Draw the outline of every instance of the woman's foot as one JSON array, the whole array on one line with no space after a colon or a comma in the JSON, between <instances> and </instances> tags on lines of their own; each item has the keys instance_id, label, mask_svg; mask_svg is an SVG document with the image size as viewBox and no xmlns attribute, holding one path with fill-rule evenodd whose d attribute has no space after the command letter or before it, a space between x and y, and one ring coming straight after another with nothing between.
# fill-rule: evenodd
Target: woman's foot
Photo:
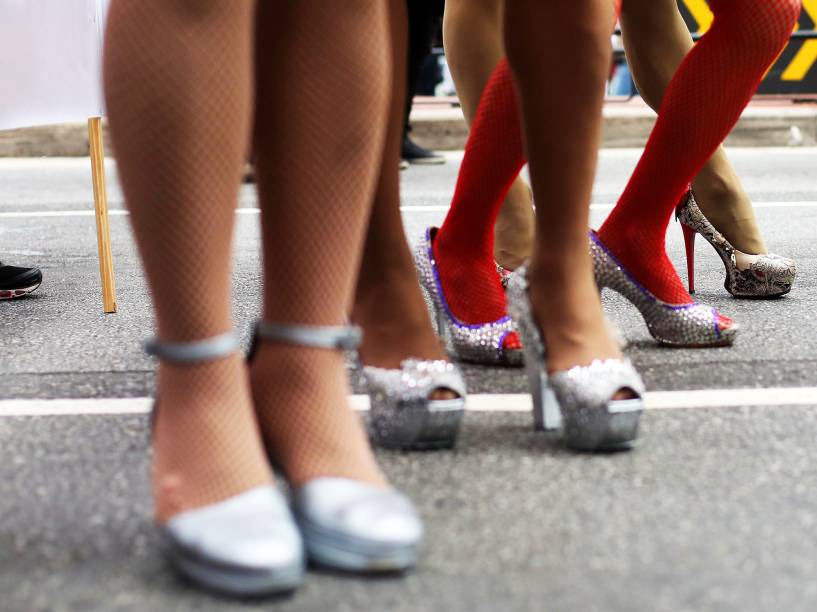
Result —
<instances>
[{"instance_id":1,"label":"woman's foot","mask_svg":"<svg viewBox=\"0 0 817 612\"><path fill-rule=\"evenodd\" d=\"M597 360L621 359L622 355L617 342L611 333L603 314L599 293L590 269L579 269L575 266L564 267L550 266L545 270L528 269L528 294L534 317L542 332L547 354L547 369L549 374L566 371L576 366L587 366ZM612 399L629 399L636 396L630 391L619 391Z\"/></svg>"},{"instance_id":2,"label":"woman's foot","mask_svg":"<svg viewBox=\"0 0 817 612\"><path fill-rule=\"evenodd\" d=\"M361 365L392 370L400 369L405 360L410 359L433 361L446 361L447 357L438 337L434 334L427 309L418 287L416 275L413 269L409 269L407 274L403 271L395 271L388 276L391 281L370 287L366 295L357 295L351 321L363 329L363 339L357 351ZM430 399L435 400L455 399L458 395L452 391L441 389L432 392Z\"/></svg>"},{"instance_id":3,"label":"woman's foot","mask_svg":"<svg viewBox=\"0 0 817 612\"><path fill-rule=\"evenodd\" d=\"M293 490L292 499L295 518L300 528L309 558L315 562L343 571L388 572L405 570L416 562L417 546L423 534L422 524L410 501L390 486L378 467L358 415L350 409L343 350L353 348L358 340L356 330L350 327L281 324L265 321L258 324L255 350L251 358L251 375L253 395L262 432L272 460L283 469Z\"/></svg>"},{"instance_id":4,"label":"woman's foot","mask_svg":"<svg viewBox=\"0 0 817 612\"><path fill-rule=\"evenodd\" d=\"M627 359L622 359L604 324L598 325L603 320L599 301L590 283L575 282L578 291L554 292L554 288L559 286L559 275L549 268L530 285L528 270L524 266L515 272L509 283L508 292L512 312L522 333L526 349L526 365L532 400L534 430L562 430L568 446L580 451L619 450L629 449L638 436L638 428L643 407L643 381ZM577 264L564 267L572 270L571 276L582 275L575 269L582 267L581 261L585 254L578 253L574 260ZM544 316L553 318L547 326L554 334L543 330ZM530 299L536 299L537 305L533 306Z\"/></svg>"},{"instance_id":5,"label":"woman's foot","mask_svg":"<svg viewBox=\"0 0 817 612\"><path fill-rule=\"evenodd\" d=\"M153 483L156 519L161 525L177 514L219 502L257 487L272 484L272 475L266 460L250 398L246 367L242 356L234 354L211 361L187 364L161 362L158 371L158 397L153 419Z\"/></svg>"},{"instance_id":6,"label":"woman's foot","mask_svg":"<svg viewBox=\"0 0 817 612\"><path fill-rule=\"evenodd\" d=\"M434 260L438 274L439 284L450 312L457 320L467 325L487 324L508 317L507 300L496 270L496 262L489 258L478 257L464 261L460 257L449 253L443 240L434 240L433 230L430 237ZM520 350L521 344L517 332L512 332L504 338L503 348L507 350Z\"/></svg>"},{"instance_id":7,"label":"woman's foot","mask_svg":"<svg viewBox=\"0 0 817 612\"><path fill-rule=\"evenodd\" d=\"M237 342L234 337L221 336L198 342L169 344L153 343L149 349L162 359L158 374L159 394L153 415L153 481L156 519L164 541L167 555L177 570L191 581L210 590L233 596L254 597L291 591L302 583L305 565L304 544L286 499L272 484L272 475L265 457L250 400L244 358L236 352Z\"/></svg>"},{"instance_id":8,"label":"woman's foot","mask_svg":"<svg viewBox=\"0 0 817 612\"><path fill-rule=\"evenodd\" d=\"M274 462L282 468L292 486L296 488L315 478L326 477L346 478L385 488L389 485L377 464L368 442L361 420L348 404L349 390L343 352L337 350L296 345L258 339L258 343L250 365L251 388L263 439Z\"/></svg>"},{"instance_id":9,"label":"woman's foot","mask_svg":"<svg viewBox=\"0 0 817 612\"><path fill-rule=\"evenodd\" d=\"M507 300L491 254L473 253L457 257L455 248L440 259L441 248L436 240L438 228L428 228L414 251L414 260L423 296L436 331L444 342L450 356L458 360L487 365L500 365L518 368L522 363L522 348L517 328L507 311ZM470 313L463 320L458 314L461 307ZM448 277L443 272L441 266L448 270ZM449 293L452 286L458 289Z\"/></svg>"},{"instance_id":10,"label":"woman's foot","mask_svg":"<svg viewBox=\"0 0 817 612\"><path fill-rule=\"evenodd\" d=\"M790 291L796 276L796 264L791 259L768 253L746 253L735 247L727 237L715 227L703 212L691 188L682 198L676 210L676 218L681 222L686 247L687 267L690 293L694 291L695 261L695 238L698 233L715 249L723 262L726 270L725 289L735 297L768 298L780 297Z\"/></svg>"}]
</instances>

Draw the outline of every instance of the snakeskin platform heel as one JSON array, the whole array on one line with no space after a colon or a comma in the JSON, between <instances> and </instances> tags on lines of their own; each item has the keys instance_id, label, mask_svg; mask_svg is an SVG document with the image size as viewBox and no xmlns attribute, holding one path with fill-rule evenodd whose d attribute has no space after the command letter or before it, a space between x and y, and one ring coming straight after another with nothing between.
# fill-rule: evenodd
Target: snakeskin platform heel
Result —
<instances>
[{"instance_id":1,"label":"snakeskin platform heel","mask_svg":"<svg viewBox=\"0 0 817 612\"><path fill-rule=\"evenodd\" d=\"M352 479L333 477L317 477L294 489L292 497L295 519L301 531L309 560L336 570L355 572L397 572L405 570L416 564L418 546L423 534L422 522L410 500L397 490L390 488L385 489ZM265 341L332 350L353 350L360 344L361 332L357 327L341 327L277 324L263 321L258 323L250 359L259 341Z\"/></svg>"},{"instance_id":2,"label":"snakeskin platform heel","mask_svg":"<svg viewBox=\"0 0 817 612\"><path fill-rule=\"evenodd\" d=\"M732 246L726 238L716 230L699 209L691 188L685 195L676 209L676 219L680 222L684 238L688 273L689 293L695 293L694 276L694 244L696 235L700 234L715 250L723 262L726 270L725 289L735 297L750 298L775 298L787 294L791 289L796 276L796 266L793 260L773 254L762 254L754 255L743 253Z\"/></svg>"},{"instance_id":3,"label":"snakeskin platform heel","mask_svg":"<svg viewBox=\"0 0 817 612\"><path fill-rule=\"evenodd\" d=\"M467 324L457 319L448 306L442 287L432 249L432 241L438 228L429 228L414 251L414 261L418 274L423 295L436 333L443 341L447 351L452 359L480 364L518 367L522 365L523 351L519 349L510 349L504 346L504 341L509 334L517 330L514 322L509 315L495 321L481 324Z\"/></svg>"},{"instance_id":4,"label":"snakeskin platform heel","mask_svg":"<svg viewBox=\"0 0 817 612\"><path fill-rule=\"evenodd\" d=\"M595 232L590 231L589 242L596 281L599 289L608 288L620 294L633 304L640 312L653 338L660 343L668 346L694 348L728 346L733 345L739 326L733 322L730 327L723 329L720 323L720 315L716 309L697 302L686 304L669 304L660 300L638 282L618 261L599 239Z\"/></svg>"},{"instance_id":5,"label":"snakeskin platform heel","mask_svg":"<svg viewBox=\"0 0 817 612\"><path fill-rule=\"evenodd\" d=\"M518 323L526 353L525 361L533 404L534 428L539 429L563 429L566 444L571 448L582 451L605 451L630 449L637 438L643 403L644 386L639 375L627 359L597 360L587 366L576 366L568 370L547 374L546 351L540 329L534 319L528 297L526 270L524 266L514 272L508 285L509 306L512 315ZM621 390L630 390L636 397L632 399L614 400L614 396Z\"/></svg>"},{"instance_id":6,"label":"snakeskin platform heel","mask_svg":"<svg viewBox=\"0 0 817 612\"><path fill-rule=\"evenodd\" d=\"M293 590L303 582L305 559L302 539L285 498L273 485L255 488L217 503L176 514L160 527L170 561L180 573L195 583L210 590L241 597L266 595ZM147 342L146 349L148 353L168 362L188 364L224 357L240 349L236 334L230 333L195 342L175 343ZM160 407L158 397L153 410L153 419Z\"/></svg>"},{"instance_id":7,"label":"snakeskin platform heel","mask_svg":"<svg viewBox=\"0 0 817 612\"><path fill-rule=\"evenodd\" d=\"M454 364L438 360L407 359L402 362L400 369L389 369L363 365L361 370L370 398L371 435L374 442L381 447L409 450L422 450L454 447L464 413L466 390L461 373ZM456 394L456 399L432 399L431 395L438 390L449 390Z\"/></svg>"}]
</instances>

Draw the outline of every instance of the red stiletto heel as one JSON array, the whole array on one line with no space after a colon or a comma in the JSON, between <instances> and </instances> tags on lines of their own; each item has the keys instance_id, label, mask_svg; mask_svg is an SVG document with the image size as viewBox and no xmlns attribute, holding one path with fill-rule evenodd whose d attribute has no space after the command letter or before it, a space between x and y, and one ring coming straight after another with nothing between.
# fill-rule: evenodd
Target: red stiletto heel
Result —
<instances>
[{"instance_id":1,"label":"red stiletto heel","mask_svg":"<svg viewBox=\"0 0 817 612\"><path fill-rule=\"evenodd\" d=\"M791 259L772 254L749 255L736 250L728 241L706 218L700 210L690 189L686 192L676 210L676 218L681 224L685 237L688 266L690 293L694 291L693 269L694 253L694 234L698 233L715 249L723 262L726 270L726 279L724 285L727 291L736 297L767 298L779 297L790 291L796 275L796 265ZM743 269L738 264L738 255L744 260Z\"/></svg>"},{"instance_id":2,"label":"red stiletto heel","mask_svg":"<svg viewBox=\"0 0 817 612\"><path fill-rule=\"evenodd\" d=\"M694 248L697 232L693 229L682 223L681 226L683 234L685 246L687 264L688 280L689 294L695 294L694 281L694 266L695 252Z\"/></svg>"}]
</instances>

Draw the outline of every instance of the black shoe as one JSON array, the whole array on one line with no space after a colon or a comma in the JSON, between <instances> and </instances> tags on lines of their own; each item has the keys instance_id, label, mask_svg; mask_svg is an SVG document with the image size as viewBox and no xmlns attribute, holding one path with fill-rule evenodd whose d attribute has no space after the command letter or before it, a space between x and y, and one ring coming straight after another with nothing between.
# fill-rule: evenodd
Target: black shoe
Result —
<instances>
[{"instance_id":1,"label":"black shoe","mask_svg":"<svg viewBox=\"0 0 817 612\"><path fill-rule=\"evenodd\" d=\"M36 290L40 285L42 281L42 274L40 270L36 268L28 268L5 265L0 261L0 300L8 299L12 299L26 295Z\"/></svg>"},{"instance_id":2,"label":"black shoe","mask_svg":"<svg viewBox=\"0 0 817 612\"><path fill-rule=\"evenodd\" d=\"M402 159L412 164L436 165L445 163L445 157L437 154L414 143L411 139L406 136L403 140L402 145Z\"/></svg>"}]
</instances>

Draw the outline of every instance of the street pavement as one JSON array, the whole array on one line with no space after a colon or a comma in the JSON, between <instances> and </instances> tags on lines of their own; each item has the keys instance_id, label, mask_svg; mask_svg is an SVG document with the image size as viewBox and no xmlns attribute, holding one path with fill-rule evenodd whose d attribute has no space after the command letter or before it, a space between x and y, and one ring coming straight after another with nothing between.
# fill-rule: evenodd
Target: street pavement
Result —
<instances>
[{"instance_id":1,"label":"street pavement","mask_svg":"<svg viewBox=\"0 0 817 612\"><path fill-rule=\"evenodd\" d=\"M750 405L647 411L640 445L631 453L587 457L566 451L556 435L531 432L529 415L509 409L498 396L492 410L468 413L457 450L428 453L378 452L386 473L415 500L428 526L420 567L405 578L361 579L314 571L303 589L289 599L235 603L199 593L174 579L161 555L151 520L147 415L4 416L0 401L0 610L470 610L813 610L817 605L817 492L817 405L784 406L769 392ZM0 303L0 400L140 398L153 394L152 361L142 354L140 343L153 332L147 291L129 231L113 162L108 162L112 238L120 312L104 316L101 307L88 159L0 159L0 258L10 263L40 265L46 278L40 290L27 299ZM702 350L662 349L653 344L636 310L615 296L604 295L607 311L628 339L627 353L642 373L650 391L671 391L801 387L805 398L817 384L817 148L735 149L729 151L751 197L771 251L796 258L799 278L791 295L772 301L737 301L723 291L723 264L703 240L698 240L697 298L722 310L742 325L734 348ZM254 189L242 189L236 234L234 307L245 342L260 305L259 230ZM404 219L412 243L426 226L440 222L450 199L461 154L453 153L444 167L412 167L402 174ZM593 198L592 225L601 223L637 161L638 150L603 150ZM526 388L521 371L470 366L465 368L471 394L521 394ZM670 257L684 271L681 230L672 222L667 240Z\"/></svg>"}]
</instances>

